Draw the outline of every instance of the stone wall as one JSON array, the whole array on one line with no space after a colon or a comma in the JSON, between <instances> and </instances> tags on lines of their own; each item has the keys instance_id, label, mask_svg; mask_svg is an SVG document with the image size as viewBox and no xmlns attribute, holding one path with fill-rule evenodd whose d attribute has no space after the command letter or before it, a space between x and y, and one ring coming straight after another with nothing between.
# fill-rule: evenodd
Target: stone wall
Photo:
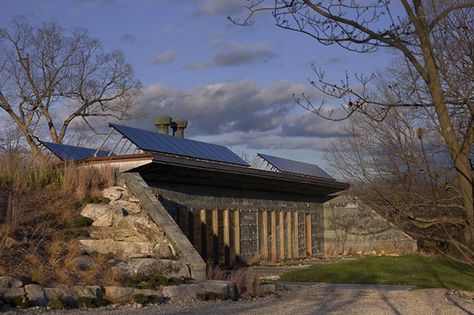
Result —
<instances>
[{"instance_id":1,"label":"stone wall","mask_svg":"<svg viewBox=\"0 0 474 315\"><path fill-rule=\"evenodd\" d=\"M405 233L397 229L374 211L356 199L348 196L340 196L324 204L324 217L323 221L324 241L324 253L327 255L354 254L397 253L409 253L417 251L417 242Z\"/></svg>"},{"instance_id":2,"label":"stone wall","mask_svg":"<svg viewBox=\"0 0 474 315\"><path fill-rule=\"evenodd\" d=\"M179 259L173 246L161 227L152 221L147 213L143 211L138 199L133 196L126 188L119 186L107 188L103 192L103 196L111 201L107 204L88 204L81 210L81 215L92 220L92 225L89 229L90 238L84 238L79 240L85 252L109 255L114 258L108 262L112 269L116 269L121 275L131 277L146 274L153 274L160 273L164 276L172 278L189 278L191 274L188 266ZM77 258L87 264L88 256L84 255Z\"/></svg>"},{"instance_id":3,"label":"stone wall","mask_svg":"<svg viewBox=\"0 0 474 315\"><path fill-rule=\"evenodd\" d=\"M321 198L304 195L289 194L263 191L225 188L165 183L157 183L149 182L155 193L174 219L179 221L179 212L184 210L187 214L189 209L199 210L204 209L218 209L220 218L225 209L240 212L240 233L241 259L246 262L255 254L257 254L262 245L262 236L259 230L262 220L262 210L290 212L292 218L295 211L301 214L298 218L299 234L298 240L300 243L298 257L304 257L306 253L304 246L304 214L310 213L312 217L312 251L314 256L322 251L324 241L322 227L322 208L323 202ZM280 230L280 223L277 214L277 248L280 249L280 238L278 234ZM283 229L286 240L287 228L285 224ZM271 238L267 242L270 244Z\"/></svg>"}]
</instances>

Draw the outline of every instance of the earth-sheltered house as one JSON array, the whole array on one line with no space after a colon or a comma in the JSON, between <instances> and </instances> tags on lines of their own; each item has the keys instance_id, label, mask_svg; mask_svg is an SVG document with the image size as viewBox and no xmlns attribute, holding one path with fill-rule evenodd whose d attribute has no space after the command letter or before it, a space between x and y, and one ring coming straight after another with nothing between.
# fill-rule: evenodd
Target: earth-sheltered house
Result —
<instances>
[{"instance_id":1,"label":"earth-sheltered house","mask_svg":"<svg viewBox=\"0 0 474 315\"><path fill-rule=\"evenodd\" d=\"M324 230L323 204L334 197L336 193L346 190L350 185L338 181L315 165L267 155L259 153L257 163L253 167L226 147L184 138L184 131L187 125L186 120L173 120L168 115L155 118L156 132L129 127L117 124L110 124L110 131L107 138L99 148L92 149L44 142L41 143L62 161L72 161L80 166L109 167L117 168L125 184L137 196L154 221L163 227L169 237L183 256L188 256L191 264L209 261L218 264L244 263L256 257L262 260L277 261L306 257L325 253L326 240Z\"/></svg>"}]
</instances>

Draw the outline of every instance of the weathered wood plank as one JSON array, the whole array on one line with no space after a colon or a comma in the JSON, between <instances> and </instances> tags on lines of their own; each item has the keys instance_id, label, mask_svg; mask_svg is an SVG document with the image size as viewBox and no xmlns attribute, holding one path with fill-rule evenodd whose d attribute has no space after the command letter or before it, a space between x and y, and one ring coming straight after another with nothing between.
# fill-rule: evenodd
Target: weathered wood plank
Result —
<instances>
[{"instance_id":1,"label":"weathered wood plank","mask_svg":"<svg viewBox=\"0 0 474 315\"><path fill-rule=\"evenodd\" d=\"M227 265L231 264L230 263L230 230L229 213L229 209L225 209L223 212L223 231L224 251L224 263Z\"/></svg>"},{"instance_id":2,"label":"weathered wood plank","mask_svg":"<svg viewBox=\"0 0 474 315\"><path fill-rule=\"evenodd\" d=\"M293 244L294 257L296 258L300 256L299 251L299 223L298 212L296 209L294 212L294 229L293 238L294 246Z\"/></svg>"},{"instance_id":3,"label":"weathered wood plank","mask_svg":"<svg viewBox=\"0 0 474 315\"><path fill-rule=\"evenodd\" d=\"M218 209L212 209L212 229L213 249L213 259L215 264L219 264L219 245L218 224Z\"/></svg>"},{"instance_id":4,"label":"weathered wood plank","mask_svg":"<svg viewBox=\"0 0 474 315\"><path fill-rule=\"evenodd\" d=\"M206 213L206 209L200 209L199 213L200 231L201 255L206 262L207 259L207 232Z\"/></svg>"},{"instance_id":5,"label":"weathered wood plank","mask_svg":"<svg viewBox=\"0 0 474 315\"><path fill-rule=\"evenodd\" d=\"M276 262L277 258L277 234L276 215L275 210L271 210L270 217L271 215L271 260L272 262Z\"/></svg>"},{"instance_id":6,"label":"weathered wood plank","mask_svg":"<svg viewBox=\"0 0 474 315\"><path fill-rule=\"evenodd\" d=\"M291 228L292 230L291 217L291 212L288 210L286 213L286 230L287 252L287 256L290 260L293 257L292 252L293 243L292 240L292 233Z\"/></svg>"},{"instance_id":7,"label":"weathered wood plank","mask_svg":"<svg viewBox=\"0 0 474 315\"><path fill-rule=\"evenodd\" d=\"M237 209L235 210L234 211L234 231L233 229L234 235L234 253L235 257L234 257L233 261L238 262L239 262L241 253L240 244L241 244L240 229L240 214L238 209Z\"/></svg>"},{"instance_id":8,"label":"weathered wood plank","mask_svg":"<svg viewBox=\"0 0 474 315\"><path fill-rule=\"evenodd\" d=\"M283 261L284 259L285 261L285 242L284 237L285 239L284 228L285 224L284 223L284 214L283 210L279 210L279 227L278 225L279 231L279 250L279 259Z\"/></svg>"},{"instance_id":9,"label":"weathered wood plank","mask_svg":"<svg viewBox=\"0 0 474 315\"><path fill-rule=\"evenodd\" d=\"M268 249L268 236L269 238L268 229L268 218L267 211L265 208L262 212L262 249L261 254L262 252L262 257L264 260L268 260L269 256Z\"/></svg>"},{"instance_id":10,"label":"weathered wood plank","mask_svg":"<svg viewBox=\"0 0 474 315\"><path fill-rule=\"evenodd\" d=\"M312 224L311 213L307 213L305 216L306 220L305 226L306 240L306 255L308 256L312 256L313 249L312 248Z\"/></svg>"}]
</instances>

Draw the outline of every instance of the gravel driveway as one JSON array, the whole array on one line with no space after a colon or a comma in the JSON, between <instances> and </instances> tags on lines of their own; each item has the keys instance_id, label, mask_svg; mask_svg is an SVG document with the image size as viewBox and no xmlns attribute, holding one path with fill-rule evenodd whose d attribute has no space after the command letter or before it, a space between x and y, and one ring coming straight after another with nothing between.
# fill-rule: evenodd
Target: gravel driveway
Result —
<instances>
[{"instance_id":1,"label":"gravel driveway","mask_svg":"<svg viewBox=\"0 0 474 315\"><path fill-rule=\"evenodd\" d=\"M409 291L403 290L380 290L345 287L340 287L332 285L317 285L304 287L291 288L287 291L270 296L251 300L240 301L194 302L179 304L167 304L137 308L130 307L117 309L73 310L66 313L79 315L106 314L122 315L135 314L260 314L290 314L294 315L305 314L362 314L366 315L375 314L414 314L418 315L433 314L474 314L474 301L456 296L443 289L430 289ZM42 314L58 314L64 312L46 312ZM38 310L32 311L25 312L39 314Z\"/></svg>"}]
</instances>

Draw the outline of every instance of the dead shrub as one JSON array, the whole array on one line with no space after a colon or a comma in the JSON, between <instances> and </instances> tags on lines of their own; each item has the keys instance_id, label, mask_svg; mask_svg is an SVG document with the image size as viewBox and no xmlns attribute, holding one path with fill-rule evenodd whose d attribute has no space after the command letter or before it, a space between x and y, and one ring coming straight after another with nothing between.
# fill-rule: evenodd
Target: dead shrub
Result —
<instances>
[{"instance_id":1,"label":"dead shrub","mask_svg":"<svg viewBox=\"0 0 474 315\"><path fill-rule=\"evenodd\" d=\"M115 276L107 265L107 258L99 255L95 257L96 263L90 270L83 272L77 270L74 260L80 253L76 235L87 230L88 226L76 224L81 217L80 210L85 200L91 199L96 200L102 189L115 184L116 174L112 168L104 168L78 167L74 165L62 165L50 163L40 163L24 155L0 155L0 196L8 197L6 218L0 226L0 274L12 276L31 281L47 286L54 286L60 284L72 285L89 284L115 284Z\"/></svg>"},{"instance_id":2,"label":"dead shrub","mask_svg":"<svg viewBox=\"0 0 474 315\"><path fill-rule=\"evenodd\" d=\"M227 280L227 277L224 271L218 266L208 265L206 271L206 273L207 279L212 280Z\"/></svg>"},{"instance_id":3,"label":"dead shrub","mask_svg":"<svg viewBox=\"0 0 474 315\"><path fill-rule=\"evenodd\" d=\"M255 266L260 265L263 260L263 259L262 255L258 253L255 253L251 255L247 262L247 264L251 266Z\"/></svg>"},{"instance_id":4,"label":"dead shrub","mask_svg":"<svg viewBox=\"0 0 474 315\"><path fill-rule=\"evenodd\" d=\"M241 267L234 269L230 275L229 280L235 283L238 295L241 296L260 296L262 291L261 290L261 281L259 275L253 270L248 268Z\"/></svg>"}]
</instances>

